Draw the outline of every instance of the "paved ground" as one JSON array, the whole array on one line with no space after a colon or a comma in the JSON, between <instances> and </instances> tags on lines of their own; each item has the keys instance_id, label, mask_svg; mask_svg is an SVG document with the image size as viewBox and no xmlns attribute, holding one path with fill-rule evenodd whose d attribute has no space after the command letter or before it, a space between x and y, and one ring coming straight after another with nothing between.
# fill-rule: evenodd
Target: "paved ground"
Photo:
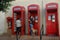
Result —
<instances>
[{"instance_id":1,"label":"paved ground","mask_svg":"<svg viewBox=\"0 0 60 40\"><path fill-rule=\"evenodd\" d=\"M25 36L21 36L21 38L18 39L20 40L40 40L40 37L38 36L30 36L24 35ZM15 36L4 34L5 35L0 35L0 40L16 40L16 36ZM42 36L42 40L60 40L60 37L56 37L46 36Z\"/></svg>"},{"instance_id":2,"label":"paved ground","mask_svg":"<svg viewBox=\"0 0 60 40\"><path fill-rule=\"evenodd\" d=\"M42 40L60 40L60 37L53 36L55 37L48 36L44 36L43 35Z\"/></svg>"},{"instance_id":3,"label":"paved ground","mask_svg":"<svg viewBox=\"0 0 60 40\"><path fill-rule=\"evenodd\" d=\"M1 35L0 36L0 40L16 40L16 36L11 35L11 32L9 30L8 33ZM25 35L23 36L22 36L18 39L21 40L40 40L40 36L31 36ZM42 40L60 40L60 37L57 37L53 36L55 37L49 36L42 36Z\"/></svg>"},{"instance_id":4,"label":"paved ground","mask_svg":"<svg viewBox=\"0 0 60 40\"><path fill-rule=\"evenodd\" d=\"M32 37L34 36L28 36L24 35L26 36L22 36L18 39L21 40L40 40L39 36L34 37L36 36ZM0 36L0 40L16 40L16 36Z\"/></svg>"}]
</instances>

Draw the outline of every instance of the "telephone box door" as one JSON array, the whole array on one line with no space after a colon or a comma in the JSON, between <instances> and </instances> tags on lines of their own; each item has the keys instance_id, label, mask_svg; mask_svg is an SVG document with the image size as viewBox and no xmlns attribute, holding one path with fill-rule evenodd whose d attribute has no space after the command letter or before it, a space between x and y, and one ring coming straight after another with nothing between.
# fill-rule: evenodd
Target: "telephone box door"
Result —
<instances>
[{"instance_id":1,"label":"telephone box door","mask_svg":"<svg viewBox=\"0 0 60 40\"><path fill-rule=\"evenodd\" d=\"M36 34L35 35L40 35L40 10L39 10L39 6L35 4L33 4L28 6L28 34L31 35L33 34L33 30ZM31 19L31 18L33 18ZM31 29L31 28L33 28ZM33 19L33 20L32 20Z\"/></svg>"},{"instance_id":2,"label":"telephone box door","mask_svg":"<svg viewBox=\"0 0 60 40\"><path fill-rule=\"evenodd\" d=\"M46 35L53 36L57 36L58 34L58 5L55 3L50 3L46 5Z\"/></svg>"},{"instance_id":3,"label":"telephone box door","mask_svg":"<svg viewBox=\"0 0 60 40\"><path fill-rule=\"evenodd\" d=\"M12 33L15 34L16 32L16 20L19 18L21 21L21 26L20 31L21 29L21 35L24 35L25 33L25 8L22 6L17 6L13 7L13 14L12 15L13 19L12 22L13 20L12 25Z\"/></svg>"}]
</instances>

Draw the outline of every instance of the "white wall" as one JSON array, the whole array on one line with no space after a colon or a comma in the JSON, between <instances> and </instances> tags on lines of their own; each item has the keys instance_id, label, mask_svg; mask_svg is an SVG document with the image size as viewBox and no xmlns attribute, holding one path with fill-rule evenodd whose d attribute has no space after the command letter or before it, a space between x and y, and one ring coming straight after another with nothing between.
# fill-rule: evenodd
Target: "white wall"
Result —
<instances>
[{"instance_id":1,"label":"white wall","mask_svg":"<svg viewBox=\"0 0 60 40\"><path fill-rule=\"evenodd\" d=\"M9 7L10 9L8 10L8 12L6 13L6 17L8 17L8 16L12 16L12 7L14 7L14 6L24 6L26 8L26 14L27 14L27 6L31 4L38 4L40 7L41 20L42 22L41 22L41 25L43 23L44 24L44 27L45 27L45 6L47 3L50 3L50 2L55 2L59 4L59 9L58 9L59 11L58 11L58 19L59 19L59 24L60 24L60 18L59 17L60 17L60 12L59 11L60 11L60 3L59 2L60 2L60 0L15 0L15 1L11 2L12 5L11 7ZM59 25L59 29L60 29L60 25ZM44 2L42 3L42 1ZM44 34L45 34L45 31ZM60 32L59 32L60 35ZM42 10L42 9L44 9ZM44 29L45 30L45 28ZM27 19L26 19L27 20ZM59 30L60 31L60 30Z\"/></svg>"},{"instance_id":2,"label":"white wall","mask_svg":"<svg viewBox=\"0 0 60 40\"><path fill-rule=\"evenodd\" d=\"M6 21L5 12L4 14L1 10L0 15L0 34L6 33L7 31Z\"/></svg>"}]
</instances>

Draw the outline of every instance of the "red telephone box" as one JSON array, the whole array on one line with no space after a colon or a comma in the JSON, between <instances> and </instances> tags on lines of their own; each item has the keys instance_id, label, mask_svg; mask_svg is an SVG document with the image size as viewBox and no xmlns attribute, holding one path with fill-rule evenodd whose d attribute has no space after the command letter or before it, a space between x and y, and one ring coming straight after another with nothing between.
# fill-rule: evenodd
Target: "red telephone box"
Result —
<instances>
[{"instance_id":1,"label":"red telephone box","mask_svg":"<svg viewBox=\"0 0 60 40\"><path fill-rule=\"evenodd\" d=\"M30 21L29 21L31 16L33 16L34 17L34 21L33 24L34 22L33 27L36 31L37 29L37 35L40 35L40 13L39 6L35 4L31 4L33 5L29 5L28 8L28 34L30 35L31 30L30 27ZM35 16L37 19L37 20L36 22Z\"/></svg>"},{"instance_id":2,"label":"red telephone box","mask_svg":"<svg viewBox=\"0 0 60 40\"><path fill-rule=\"evenodd\" d=\"M21 20L22 25L21 30L21 35L24 35L25 31L25 8L22 6L15 6L14 8L13 6L13 11L12 18L13 16L12 21L12 33L15 34L16 30L16 25L15 27L16 23L15 25L17 18L20 18Z\"/></svg>"},{"instance_id":3,"label":"red telephone box","mask_svg":"<svg viewBox=\"0 0 60 40\"><path fill-rule=\"evenodd\" d=\"M11 29L12 25L12 17L7 17L7 19L8 29Z\"/></svg>"},{"instance_id":4,"label":"red telephone box","mask_svg":"<svg viewBox=\"0 0 60 40\"><path fill-rule=\"evenodd\" d=\"M58 4L56 3L50 3L46 5L46 35L55 36L59 35L58 34Z\"/></svg>"}]
</instances>

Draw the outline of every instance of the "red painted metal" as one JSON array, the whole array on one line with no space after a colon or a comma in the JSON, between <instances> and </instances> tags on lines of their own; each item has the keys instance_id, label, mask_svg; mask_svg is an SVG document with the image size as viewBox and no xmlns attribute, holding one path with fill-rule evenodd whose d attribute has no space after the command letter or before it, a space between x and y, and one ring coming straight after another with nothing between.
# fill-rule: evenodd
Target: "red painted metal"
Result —
<instances>
[{"instance_id":1,"label":"red painted metal","mask_svg":"<svg viewBox=\"0 0 60 40\"><path fill-rule=\"evenodd\" d=\"M51 36L55 35L58 35L58 4L56 3L49 3L47 4L46 5L46 35L53 35ZM55 16L56 17L52 19L53 14Z\"/></svg>"},{"instance_id":2,"label":"red painted metal","mask_svg":"<svg viewBox=\"0 0 60 40\"><path fill-rule=\"evenodd\" d=\"M34 29L38 30L37 31L37 35L40 35L40 10L38 5L34 4L30 5L28 7L28 19L29 20L30 20L30 16L34 16L33 17L37 16L38 18L38 23L34 22L34 27L33 25ZM28 20L28 30L28 35L30 35L30 23ZM32 11L32 12L31 13L31 11Z\"/></svg>"},{"instance_id":3,"label":"red painted metal","mask_svg":"<svg viewBox=\"0 0 60 40\"><path fill-rule=\"evenodd\" d=\"M7 17L7 19L8 29L11 29L12 26L12 17ZM10 22L11 24L9 24Z\"/></svg>"},{"instance_id":4,"label":"red painted metal","mask_svg":"<svg viewBox=\"0 0 60 40\"><path fill-rule=\"evenodd\" d=\"M21 30L21 35L24 35L25 33L25 8L22 6L15 6L14 8L13 6L12 12L13 10L12 17L12 34L15 34L15 31L13 30L17 30L13 27L15 27L14 24L15 26L14 19L14 13L18 12L16 13L18 13L16 16L16 20L17 18L21 18L22 23L21 21L22 25Z\"/></svg>"}]
</instances>

